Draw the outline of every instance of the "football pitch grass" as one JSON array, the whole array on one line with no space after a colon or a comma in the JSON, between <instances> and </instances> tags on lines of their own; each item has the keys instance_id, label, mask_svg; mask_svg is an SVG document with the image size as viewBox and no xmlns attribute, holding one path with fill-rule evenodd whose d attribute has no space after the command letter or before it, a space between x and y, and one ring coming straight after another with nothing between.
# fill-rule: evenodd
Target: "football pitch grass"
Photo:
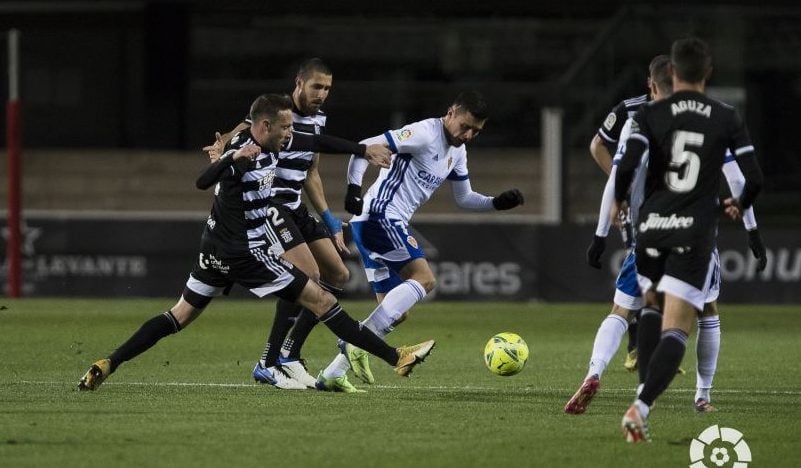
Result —
<instances>
[{"instance_id":1,"label":"football pitch grass","mask_svg":"<svg viewBox=\"0 0 801 468\"><path fill-rule=\"evenodd\" d=\"M397 346L435 337L438 347L408 380L395 376L390 367L373 357L376 385L368 387L350 379L368 394L339 394L314 391L284 391L255 384L250 375L272 320L273 300L218 300L196 323L123 366L96 392L77 392L76 382L93 361L108 354L147 319L173 305L171 300L0 300L0 466L38 466L140 467L144 466L435 467L511 466L558 467L689 466L689 443L707 427L715 424L741 431L752 452L752 466L799 466L801 417L801 308L794 306L721 305L723 345L712 399L719 412L695 415L692 404L695 381L694 332L683 365L688 375L678 375L669 390L658 400L651 417L652 444L625 444L620 428L621 416L632 400L637 376L622 368L624 349L618 352L602 380L602 386L585 416L566 416L561 409L583 379L596 328L608 311L608 304L425 303L417 306L408 320L387 338ZM532 356L521 374L511 377L493 376L481 360L484 344L493 334L503 331L517 332L528 342ZM303 352L314 376L335 355L334 337L323 325L315 328ZM372 308L369 302L344 302L352 316L362 319Z\"/></svg>"}]
</instances>

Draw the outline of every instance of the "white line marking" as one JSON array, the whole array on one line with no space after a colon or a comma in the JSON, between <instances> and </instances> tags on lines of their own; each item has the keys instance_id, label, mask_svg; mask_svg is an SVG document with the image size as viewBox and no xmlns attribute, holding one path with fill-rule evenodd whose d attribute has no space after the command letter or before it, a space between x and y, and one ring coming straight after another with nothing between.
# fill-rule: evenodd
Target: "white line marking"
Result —
<instances>
[{"instance_id":1,"label":"white line marking","mask_svg":"<svg viewBox=\"0 0 801 468\"><path fill-rule=\"evenodd\" d=\"M360 386L364 389L378 389L430 391L473 391L477 392L490 391L512 391L524 393L573 393L575 389L544 387L539 388L531 387L509 387L446 386L382 385ZM254 383L217 383L195 382L106 382L102 386L144 386L167 387L212 387L235 388L255 388L269 385ZM722 394L783 395L801 395L801 390L736 389L714 389L713 393ZM32 381L22 380L17 383L29 385L72 385L72 382L56 381ZM602 393L621 394L634 393L634 388L602 388ZM691 392L693 388L682 388L678 389L667 389L668 393L682 393Z\"/></svg>"}]
</instances>

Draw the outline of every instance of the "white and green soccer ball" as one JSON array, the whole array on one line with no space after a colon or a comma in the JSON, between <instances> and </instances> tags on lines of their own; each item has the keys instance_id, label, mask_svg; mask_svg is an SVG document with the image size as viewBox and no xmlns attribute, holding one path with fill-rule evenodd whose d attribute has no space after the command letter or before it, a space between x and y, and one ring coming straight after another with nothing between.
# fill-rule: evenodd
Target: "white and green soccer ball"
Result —
<instances>
[{"instance_id":1,"label":"white and green soccer ball","mask_svg":"<svg viewBox=\"0 0 801 468\"><path fill-rule=\"evenodd\" d=\"M485 364L492 373L502 376L511 376L519 373L524 368L529 356L529 349L526 343L519 335L509 332L504 332L494 335L487 343L484 350L484 356Z\"/></svg>"}]
</instances>

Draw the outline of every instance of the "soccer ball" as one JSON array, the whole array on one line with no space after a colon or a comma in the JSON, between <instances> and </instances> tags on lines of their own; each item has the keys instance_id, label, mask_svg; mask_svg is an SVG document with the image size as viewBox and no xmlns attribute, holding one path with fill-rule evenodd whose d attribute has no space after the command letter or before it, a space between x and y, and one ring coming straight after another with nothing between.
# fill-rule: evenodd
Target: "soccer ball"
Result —
<instances>
[{"instance_id":1,"label":"soccer ball","mask_svg":"<svg viewBox=\"0 0 801 468\"><path fill-rule=\"evenodd\" d=\"M527 345L523 339L517 334L509 332L504 332L494 335L487 343L484 350L484 357L485 363L489 370L495 374L502 376L511 376L521 372L529 356L529 350Z\"/></svg>"}]
</instances>

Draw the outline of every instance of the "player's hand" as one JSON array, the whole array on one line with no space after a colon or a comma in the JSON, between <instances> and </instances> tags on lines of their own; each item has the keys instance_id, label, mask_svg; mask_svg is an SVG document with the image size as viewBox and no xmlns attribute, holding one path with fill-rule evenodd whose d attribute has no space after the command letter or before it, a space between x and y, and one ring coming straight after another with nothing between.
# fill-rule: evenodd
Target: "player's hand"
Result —
<instances>
[{"instance_id":1,"label":"player's hand","mask_svg":"<svg viewBox=\"0 0 801 468\"><path fill-rule=\"evenodd\" d=\"M222 155L224 147L224 143L221 135L219 132L215 132L215 142L212 144L204 147L203 151L207 152L211 163L216 162Z\"/></svg>"},{"instance_id":2,"label":"player's hand","mask_svg":"<svg viewBox=\"0 0 801 468\"><path fill-rule=\"evenodd\" d=\"M351 255L346 243L345 244L343 232L340 231L339 233L335 234L333 238L335 247L340 254Z\"/></svg>"},{"instance_id":3,"label":"player's hand","mask_svg":"<svg viewBox=\"0 0 801 468\"><path fill-rule=\"evenodd\" d=\"M390 168L392 152L385 146L381 144L370 144L372 145L367 145L364 157L370 164L384 168Z\"/></svg>"},{"instance_id":4,"label":"player's hand","mask_svg":"<svg viewBox=\"0 0 801 468\"><path fill-rule=\"evenodd\" d=\"M623 220L628 219L628 202L626 201L618 202L617 200L613 200L611 206L609 216L610 216L611 224L619 228L619 229L623 229Z\"/></svg>"},{"instance_id":5,"label":"player's hand","mask_svg":"<svg viewBox=\"0 0 801 468\"><path fill-rule=\"evenodd\" d=\"M517 189L512 189L504 192L492 199L492 203L496 210L508 210L520 205L524 204L524 198L521 192Z\"/></svg>"},{"instance_id":6,"label":"player's hand","mask_svg":"<svg viewBox=\"0 0 801 468\"><path fill-rule=\"evenodd\" d=\"M233 159L236 160L246 158L252 160L261 153L261 147L253 143L246 145L239 149L235 151L233 155Z\"/></svg>"},{"instance_id":7,"label":"player's hand","mask_svg":"<svg viewBox=\"0 0 801 468\"><path fill-rule=\"evenodd\" d=\"M758 260L756 270L760 272L766 268L767 262L766 249L760 233L757 228L747 232L748 236L748 244L755 258Z\"/></svg>"},{"instance_id":8,"label":"player's hand","mask_svg":"<svg viewBox=\"0 0 801 468\"><path fill-rule=\"evenodd\" d=\"M741 216L743 211L737 198L726 198L723 202L723 206L724 214L728 217L733 220L738 220Z\"/></svg>"},{"instance_id":9,"label":"player's hand","mask_svg":"<svg viewBox=\"0 0 801 468\"><path fill-rule=\"evenodd\" d=\"M601 269L602 265L600 260L603 253L605 249L606 242L606 238L594 234L593 239L591 244L587 250L586 255L587 262L590 266L594 268Z\"/></svg>"},{"instance_id":10,"label":"player's hand","mask_svg":"<svg viewBox=\"0 0 801 468\"><path fill-rule=\"evenodd\" d=\"M357 215L361 214L363 207L363 200L361 192L361 186L354 184L348 184L347 189L345 200L345 207L346 211L352 214Z\"/></svg>"}]
</instances>

